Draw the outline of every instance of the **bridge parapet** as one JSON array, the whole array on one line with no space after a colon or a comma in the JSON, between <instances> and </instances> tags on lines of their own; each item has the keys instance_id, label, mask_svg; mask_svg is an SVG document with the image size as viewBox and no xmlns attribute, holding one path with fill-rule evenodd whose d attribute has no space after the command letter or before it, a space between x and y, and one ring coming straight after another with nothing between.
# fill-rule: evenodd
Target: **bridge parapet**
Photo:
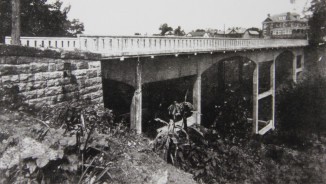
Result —
<instances>
[{"instance_id":1,"label":"bridge parapet","mask_svg":"<svg viewBox=\"0 0 326 184\"><path fill-rule=\"evenodd\" d=\"M211 38L177 37L165 37L133 36L103 36L83 35L79 36L81 50L94 52L103 54L104 57L134 56L141 55L177 54L179 53L200 52L226 51L235 50L244 50L268 48L300 47L307 46L308 42L307 40L289 39L235 39Z\"/></svg>"},{"instance_id":2,"label":"bridge parapet","mask_svg":"<svg viewBox=\"0 0 326 184\"><path fill-rule=\"evenodd\" d=\"M22 46L32 47L41 48L49 48L66 50L71 51L77 49L79 49L79 38L75 37L21 37L21 42ZM5 44L11 44L11 37L5 37Z\"/></svg>"},{"instance_id":3,"label":"bridge parapet","mask_svg":"<svg viewBox=\"0 0 326 184\"><path fill-rule=\"evenodd\" d=\"M65 50L79 50L103 54L103 57L117 57L147 55L174 54L184 53L205 52L231 51L238 50L245 50L269 48L300 47L308 46L308 40L290 39L242 39L220 38L183 37L171 37L149 36L108 36L86 35L81 34L76 37L21 37L22 45L25 46L34 47L57 48ZM6 44L11 44L11 38L6 36Z\"/></svg>"}]
</instances>

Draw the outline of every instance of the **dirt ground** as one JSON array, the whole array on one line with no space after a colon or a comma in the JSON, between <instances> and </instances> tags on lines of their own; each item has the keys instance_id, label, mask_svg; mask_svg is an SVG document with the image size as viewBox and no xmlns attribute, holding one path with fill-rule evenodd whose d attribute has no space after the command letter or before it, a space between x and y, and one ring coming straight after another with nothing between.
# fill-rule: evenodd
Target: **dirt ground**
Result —
<instances>
[{"instance_id":1,"label":"dirt ground","mask_svg":"<svg viewBox=\"0 0 326 184\"><path fill-rule=\"evenodd\" d=\"M110 178L107 183L155 183L162 184L166 183L189 184L196 183L193 179L192 175L176 168L169 164L168 164L151 150L151 141L145 137L139 136L126 136L122 135L120 136L112 137L109 142L111 156L110 160L112 160L110 169L108 171ZM8 137L14 135L27 136L31 135L30 126L37 124L44 126L44 124L35 118L22 112L14 112L6 109L0 108L0 156L5 150L4 143ZM0 184L4 182L4 180L0 180Z\"/></svg>"}]
</instances>

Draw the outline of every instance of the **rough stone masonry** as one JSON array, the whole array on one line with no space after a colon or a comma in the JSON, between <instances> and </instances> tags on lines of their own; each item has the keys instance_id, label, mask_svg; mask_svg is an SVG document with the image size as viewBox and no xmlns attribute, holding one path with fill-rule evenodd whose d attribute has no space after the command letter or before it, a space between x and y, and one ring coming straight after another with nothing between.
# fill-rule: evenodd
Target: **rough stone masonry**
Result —
<instances>
[{"instance_id":1,"label":"rough stone masonry","mask_svg":"<svg viewBox=\"0 0 326 184\"><path fill-rule=\"evenodd\" d=\"M50 105L57 105L70 100L79 99L77 100L90 99L92 103L103 104L103 96L101 70L101 63L99 60L99 56L100 55L74 52L59 52L47 50L43 51L32 48L0 45L0 87L6 94L6 89L10 89L15 88L18 96L22 97L23 101L31 105L39 106L39 107L45 104ZM1 100L4 98L0 96Z\"/></svg>"}]
</instances>

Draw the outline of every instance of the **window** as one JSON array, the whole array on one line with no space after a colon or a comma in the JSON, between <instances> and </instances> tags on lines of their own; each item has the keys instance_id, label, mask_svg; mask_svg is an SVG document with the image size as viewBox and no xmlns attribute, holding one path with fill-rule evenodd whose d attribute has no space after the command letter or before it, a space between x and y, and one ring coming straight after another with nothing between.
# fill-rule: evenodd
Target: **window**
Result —
<instances>
[{"instance_id":1,"label":"window","mask_svg":"<svg viewBox=\"0 0 326 184\"><path fill-rule=\"evenodd\" d=\"M61 42L62 47L64 47L64 41Z\"/></svg>"},{"instance_id":2,"label":"window","mask_svg":"<svg viewBox=\"0 0 326 184\"><path fill-rule=\"evenodd\" d=\"M27 46L29 46L29 40L27 40Z\"/></svg>"},{"instance_id":3,"label":"window","mask_svg":"<svg viewBox=\"0 0 326 184\"><path fill-rule=\"evenodd\" d=\"M58 46L57 41L55 41L55 48L59 47Z\"/></svg>"},{"instance_id":4,"label":"window","mask_svg":"<svg viewBox=\"0 0 326 184\"><path fill-rule=\"evenodd\" d=\"M35 39L34 44L34 46L37 47L37 41Z\"/></svg>"},{"instance_id":5,"label":"window","mask_svg":"<svg viewBox=\"0 0 326 184\"><path fill-rule=\"evenodd\" d=\"M41 46L42 47L44 47L44 41L42 39Z\"/></svg>"},{"instance_id":6,"label":"window","mask_svg":"<svg viewBox=\"0 0 326 184\"><path fill-rule=\"evenodd\" d=\"M51 41L48 41L48 47L51 47Z\"/></svg>"}]
</instances>

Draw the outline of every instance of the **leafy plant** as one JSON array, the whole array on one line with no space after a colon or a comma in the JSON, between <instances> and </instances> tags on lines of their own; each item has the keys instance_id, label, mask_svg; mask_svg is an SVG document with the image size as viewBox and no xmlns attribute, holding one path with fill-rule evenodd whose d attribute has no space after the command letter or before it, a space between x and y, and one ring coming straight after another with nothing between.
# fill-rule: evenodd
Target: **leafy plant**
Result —
<instances>
[{"instance_id":1,"label":"leafy plant","mask_svg":"<svg viewBox=\"0 0 326 184\"><path fill-rule=\"evenodd\" d=\"M90 166L95 161L107 156L106 150L109 148L108 141L110 134L114 133L113 118L112 112L99 106L86 106L86 102L72 102L62 106L53 109L47 108L39 115L44 120L37 120L43 124L35 124L30 129L33 137L27 137L16 135L9 137L5 142L5 149L0 160L0 169L8 172L7 178L10 183L26 181L44 182L50 183L68 181L74 183L80 182L86 180L90 176L88 172L93 172L92 177L99 181L103 177L95 174L99 174L98 170ZM61 181L57 180L56 175L60 175ZM51 124L54 120L56 123ZM50 116L51 112L54 115ZM44 123L45 120L49 123Z\"/></svg>"}]
</instances>

